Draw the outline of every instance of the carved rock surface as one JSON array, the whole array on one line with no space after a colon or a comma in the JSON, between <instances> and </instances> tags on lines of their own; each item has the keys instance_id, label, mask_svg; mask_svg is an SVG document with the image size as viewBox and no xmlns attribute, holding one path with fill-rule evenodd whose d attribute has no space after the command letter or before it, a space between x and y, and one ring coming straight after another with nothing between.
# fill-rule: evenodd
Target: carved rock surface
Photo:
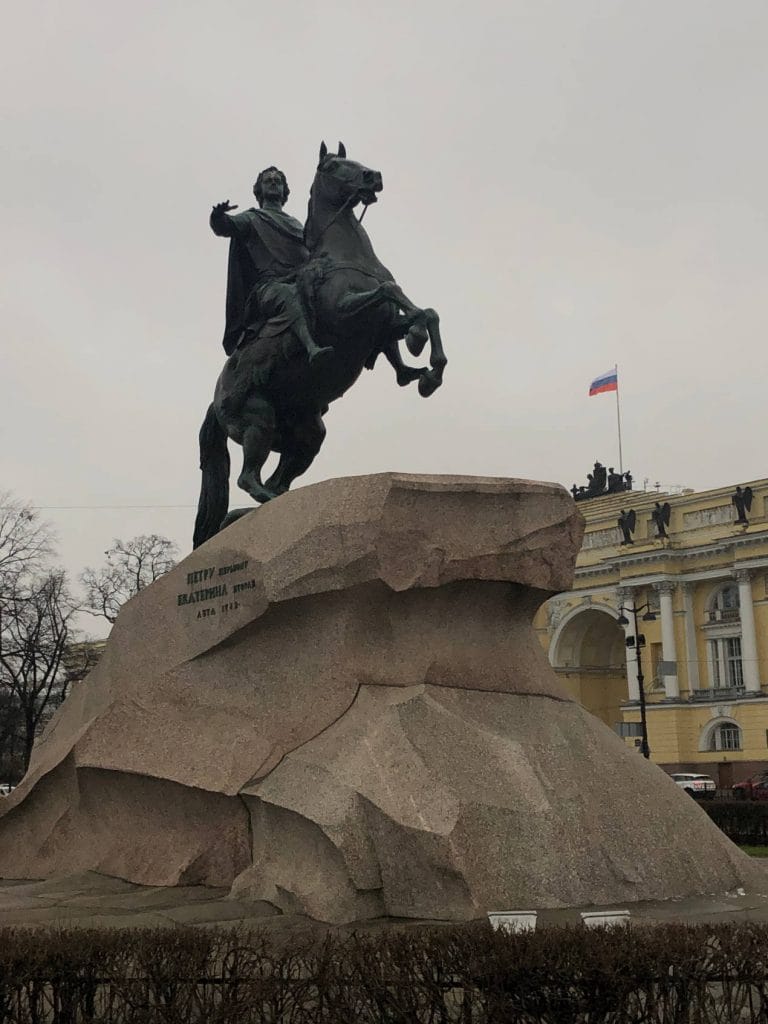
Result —
<instances>
[{"instance_id":1,"label":"carved rock surface","mask_svg":"<svg viewBox=\"0 0 768 1024\"><path fill-rule=\"evenodd\" d=\"M240 519L123 607L99 666L72 693L37 744L28 774L0 811L0 876L34 878L91 870L145 884L231 886L232 894L336 922L384 915L462 920L502 906L548 907L672 897L762 885L763 875L662 771L642 759L562 691L530 626L540 602L569 586L584 526L569 495L560 486L509 479L381 474L334 480L292 491Z\"/></svg>"}]
</instances>

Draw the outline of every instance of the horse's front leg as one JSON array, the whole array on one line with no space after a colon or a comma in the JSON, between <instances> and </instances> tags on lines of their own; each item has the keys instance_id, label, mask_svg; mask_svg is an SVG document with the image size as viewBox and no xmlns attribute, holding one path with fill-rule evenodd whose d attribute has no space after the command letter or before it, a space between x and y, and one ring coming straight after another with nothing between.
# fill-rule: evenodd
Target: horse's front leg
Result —
<instances>
[{"instance_id":1,"label":"horse's front leg","mask_svg":"<svg viewBox=\"0 0 768 1024\"><path fill-rule=\"evenodd\" d=\"M423 311L426 328L430 341L430 370L420 378L418 388L422 397L428 397L442 385L444 369L447 364L447 358L444 353L439 326L439 317L435 310L428 308ZM408 337L405 344L408 345Z\"/></svg>"},{"instance_id":2,"label":"horse's front leg","mask_svg":"<svg viewBox=\"0 0 768 1024\"><path fill-rule=\"evenodd\" d=\"M337 317L342 320L352 317L373 306L392 299L391 290L394 282L383 282L373 289L362 291L349 291L339 300L335 308Z\"/></svg>"},{"instance_id":3,"label":"horse's front leg","mask_svg":"<svg viewBox=\"0 0 768 1024\"><path fill-rule=\"evenodd\" d=\"M395 372L398 385L402 387L422 378L428 372L426 367L411 367L403 362L399 346L399 341L404 335L405 331L400 331L394 338L382 347L383 353Z\"/></svg>"},{"instance_id":4,"label":"horse's front leg","mask_svg":"<svg viewBox=\"0 0 768 1024\"><path fill-rule=\"evenodd\" d=\"M375 350L366 362L366 368L372 369L379 351L383 351L388 361L395 371L398 384L403 387L415 380L419 381L420 394L431 394L437 385L428 382L429 391L424 392L423 386L430 373L425 367L409 367L402 360L398 343L413 327L413 316L396 317L393 334L390 340L379 349ZM365 291L349 292L340 299L336 306L337 315L340 320L348 319L373 306L387 302L399 307L401 291L395 282L390 280L380 283L376 288Z\"/></svg>"},{"instance_id":5,"label":"horse's front leg","mask_svg":"<svg viewBox=\"0 0 768 1024\"><path fill-rule=\"evenodd\" d=\"M443 349L439 326L439 317L435 310L430 308L420 309L408 298L399 286L393 282L389 290L394 300L411 320L411 325L405 337L406 345L413 356L420 355L428 338L430 342L430 370L421 376L419 383L419 392L424 397L431 395L442 383L444 369L448 362Z\"/></svg>"},{"instance_id":6,"label":"horse's front leg","mask_svg":"<svg viewBox=\"0 0 768 1024\"><path fill-rule=\"evenodd\" d=\"M379 354L383 353L395 372L398 385L405 386L422 378L429 370L424 366L416 367L407 365L402 358L399 343L406 335L412 326L412 317L397 315L393 323L385 332L385 337L373 351L365 363L366 369L373 369Z\"/></svg>"}]
</instances>

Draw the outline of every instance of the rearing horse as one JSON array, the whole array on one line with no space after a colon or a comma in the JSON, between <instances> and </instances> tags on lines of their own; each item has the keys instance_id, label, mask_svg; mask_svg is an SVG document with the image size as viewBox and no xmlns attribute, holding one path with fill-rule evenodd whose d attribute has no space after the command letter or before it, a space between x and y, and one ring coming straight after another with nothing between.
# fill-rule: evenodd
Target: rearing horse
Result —
<instances>
[{"instance_id":1,"label":"rearing horse","mask_svg":"<svg viewBox=\"0 0 768 1024\"><path fill-rule=\"evenodd\" d=\"M334 355L311 365L305 352L289 331L278 337L259 337L242 345L229 357L217 382L213 401L200 431L201 489L194 535L195 548L219 531L227 514L229 469L228 437L243 446L243 468L237 484L259 503L283 493L311 465L326 436L322 418L330 403L344 394L366 367L371 368L382 351L395 370L401 386L417 379L420 394L426 398L440 386L447 361L442 347L437 312L413 305L375 254L368 235L352 211L359 204L370 205L383 188L381 174L347 158L342 143L337 154L329 154L323 142L310 197L305 239L311 258L299 272L297 282L319 346L332 346ZM402 338L412 355L419 355L430 342L430 367L417 369L402 364L398 344ZM267 481L262 483L261 471L271 451L280 452L278 467Z\"/></svg>"}]
</instances>

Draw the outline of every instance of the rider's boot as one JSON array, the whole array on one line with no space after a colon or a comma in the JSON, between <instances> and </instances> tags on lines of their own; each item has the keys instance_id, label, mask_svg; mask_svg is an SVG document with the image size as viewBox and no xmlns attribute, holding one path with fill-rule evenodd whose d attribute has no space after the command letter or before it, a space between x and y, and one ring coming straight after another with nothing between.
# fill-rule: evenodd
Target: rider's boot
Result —
<instances>
[{"instance_id":1,"label":"rider's boot","mask_svg":"<svg viewBox=\"0 0 768 1024\"><path fill-rule=\"evenodd\" d=\"M306 324L303 320L296 320L293 325L294 332L308 354L310 364L314 366L323 365L330 360L334 353L333 346L328 346L322 347L318 346L311 334Z\"/></svg>"}]
</instances>

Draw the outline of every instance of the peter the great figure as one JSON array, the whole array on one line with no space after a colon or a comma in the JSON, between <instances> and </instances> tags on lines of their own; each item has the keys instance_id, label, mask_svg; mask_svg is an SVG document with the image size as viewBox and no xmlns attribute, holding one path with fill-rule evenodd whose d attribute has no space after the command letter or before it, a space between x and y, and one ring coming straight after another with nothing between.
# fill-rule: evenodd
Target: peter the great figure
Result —
<instances>
[{"instance_id":1,"label":"peter the great figure","mask_svg":"<svg viewBox=\"0 0 768 1024\"><path fill-rule=\"evenodd\" d=\"M209 539L239 511L227 518L229 469L228 438L243 446L243 466L237 484L257 502L265 502L284 492L311 465L325 438L324 416L330 405L353 385L364 368L371 368L383 352L401 386L417 381L419 394L428 398L441 384L446 363L436 311L414 305L376 256L369 237L353 209L375 203L383 187L381 173L349 159L342 143L335 155L322 144L305 227L282 210L289 193L284 173L272 165L259 174L254 190L259 206L236 214L228 201L215 204L209 220L215 234L230 238L224 346L228 357L200 432L201 490L194 536L195 547ZM401 339L415 357L429 344L430 367L410 367L403 363L399 349ZM271 452L280 453L277 469L263 482L262 469Z\"/></svg>"},{"instance_id":2,"label":"peter the great figure","mask_svg":"<svg viewBox=\"0 0 768 1024\"><path fill-rule=\"evenodd\" d=\"M227 355L231 355L239 344L259 334L274 337L289 329L302 345L311 361L332 354L331 347L320 348L312 338L295 284L290 281L294 271L308 260L309 254L304 244L303 228L299 221L282 210L290 192L285 174L273 165L259 173L253 191L259 206L233 215L229 211L238 208L227 201L215 204L210 216L210 225L215 234L232 239L229 257L226 308L226 323L223 344Z\"/></svg>"}]
</instances>

